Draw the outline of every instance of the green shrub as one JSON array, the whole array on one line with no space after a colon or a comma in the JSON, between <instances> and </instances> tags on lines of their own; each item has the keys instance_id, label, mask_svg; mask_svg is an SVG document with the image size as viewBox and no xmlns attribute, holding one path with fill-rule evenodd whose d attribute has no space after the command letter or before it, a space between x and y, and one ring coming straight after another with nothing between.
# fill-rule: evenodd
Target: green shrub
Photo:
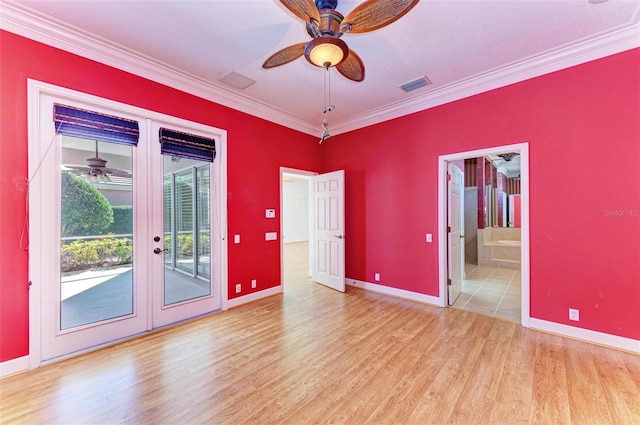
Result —
<instances>
[{"instance_id":1,"label":"green shrub","mask_svg":"<svg viewBox=\"0 0 640 425\"><path fill-rule=\"evenodd\" d=\"M124 205L122 206L112 206L113 214L113 222L110 226L105 229L105 233L110 234L133 234L133 209L131 205Z\"/></svg>"},{"instance_id":2,"label":"green shrub","mask_svg":"<svg viewBox=\"0 0 640 425\"><path fill-rule=\"evenodd\" d=\"M106 197L90 184L74 174L67 172L63 172L61 176L61 219L62 223L61 232L63 237L72 236L82 236L100 234L113 222L113 211Z\"/></svg>"},{"instance_id":3,"label":"green shrub","mask_svg":"<svg viewBox=\"0 0 640 425\"><path fill-rule=\"evenodd\" d=\"M131 264L133 255L133 242L131 238L103 238L105 239L85 240L78 240L62 245L61 250L61 271L64 272L80 270L84 270L97 267L102 267L126 264Z\"/></svg>"}]
</instances>

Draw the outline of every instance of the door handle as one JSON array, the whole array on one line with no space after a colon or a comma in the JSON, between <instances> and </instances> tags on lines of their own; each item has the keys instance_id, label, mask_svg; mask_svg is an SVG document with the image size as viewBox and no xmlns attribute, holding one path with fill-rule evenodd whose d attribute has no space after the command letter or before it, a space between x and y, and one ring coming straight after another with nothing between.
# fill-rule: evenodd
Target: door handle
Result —
<instances>
[{"instance_id":1,"label":"door handle","mask_svg":"<svg viewBox=\"0 0 640 425\"><path fill-rule=\"evenodd\" d=\"M344 235L335 235L333 236L340 239L344 239Z\"/></svg>"},{"instance_id":2,"label":"door handle","mask_svg":"<svg viewBox=\"0 0 640 425\"><path fill-rule=\"evenodd\" d=\"M164 250L165 249L156 248L153 250L154 254L161 254Z\"/></svg>"}]
</instances>

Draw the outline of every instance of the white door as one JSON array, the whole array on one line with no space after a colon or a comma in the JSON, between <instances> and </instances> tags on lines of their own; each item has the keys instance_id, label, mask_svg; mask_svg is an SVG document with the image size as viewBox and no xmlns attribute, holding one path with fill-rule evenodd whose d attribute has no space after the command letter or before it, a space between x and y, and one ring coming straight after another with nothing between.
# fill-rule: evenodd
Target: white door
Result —
<instances>
[{"instance_id":1,"label":"white door","mask_svg":"<svg viewBox=\"0 0 640 425\"><path fill-rule=\"evenodd\" d=\"M451 161L448 165L448 304L452 306L461 292L462 279L463 275L463 247L462 243L463 233L463 196L462 198L464 177L462 170Z\"/></svg>"},{"instance_id":2,"label":"white door","mask_svg":"<svg viewBox=\"0 0 640 425\"><path fill-rule=\"evenodd\" d=\"M344 247L345 243L344 220L344 170L313 176L314 192L314 233L313 237L314 249L314 257L312 275L314 281L342 292L345 292L345 254Z\"/></svg>"},{"instance_id":3,"label":"white door","mask_svg":"<svg viewBox=\"0 0 640 425\"><path fill-rule=\"evenodd\" d=\"M146 143L134 146L56 134L52 117L54 98L42 96L39 117L39 136L31 141L30 164L40 164L30 183L30 200L33 207L30 212L30 279L40 295L40 360L44 361L144 332L148 325L148 263L151 257L146 251L144 221L134 217L146 217ZM114 112L66 100L64 104L105 114ZM145 126L140 126L140 139L148 136ZM138 119L122 112L121 118ZM108 226L109 215L115 218ZM103 167L90 168L92 163ZM106 166L96 159L106 161Z\"/></svg>"},{"instance_id":4,"label":"white door","mask_svg":"<svg viewBox=\"0 0 640 425\"><path fill-rule=\"evenodd\" d=\"M37 135L30 137L30 169L35 170L30 183L30 276L38 301L31 306L39 308L36 325L39 338L32 340L32 350L38 351L37 363L114 341L221 308L221 283L226 272L223 251L224 208L219 205L225 198L220 183L224 174L222 161L212 163L162 155L159 150L158 122L122 109L105 109L98 104L64 100L70 106L103 114L116 114L120 117L139 122L140 134L137 146L56 134L52 117L53 104L58 99L43 94L39 99ZM208 127L172 118L164 125L191 134L213 137ZM102 225L105 207L114 218L107 228ZM98 163L99 170L90 167Z\"/></svg>"},{"instance_id":5,"label":"white door","mask_svg":"<svg viewBox=\"0 0 640 425\"><path fill-rule=\"evenodd\" d=\"M212 245L213 241L221 240L220 227L214 213L215 209L213 191L219 171L219 161L213 163L170 154L162 154L159 141L152 143L152 158L154 177L152 195L153 212L151 216L149 233L152 238L152 279L154 283L152 305L152 324L155 328L210 312L221 307L220 284L216 284L216 272L221 267L215 254L220 249ZM208 138L212 135L194 128L184 128L172 123L153 122L151 127L154 139L158 135L161 127L187 134Z\"/></svg>"}]
</instances>

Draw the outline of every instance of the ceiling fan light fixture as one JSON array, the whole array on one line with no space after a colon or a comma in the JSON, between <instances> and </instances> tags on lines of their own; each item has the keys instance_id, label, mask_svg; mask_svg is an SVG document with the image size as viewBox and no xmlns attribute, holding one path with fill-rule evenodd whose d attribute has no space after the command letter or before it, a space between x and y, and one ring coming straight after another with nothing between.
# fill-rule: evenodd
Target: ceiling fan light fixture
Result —
<instances>
[{"instance_id":1,"label":"ceiling fan light fixture","mask_svg":"<svg viewBox=\"0 0 640 425\"><path fill-rule=\"evenodd\" d=\"M338 65L347 57L349 50L345 42L336 37L328 36L322 36L314 39L305 45L304 52L305 58L312 64L319 67L332 67Z\"/></svg>"}]
</instances>

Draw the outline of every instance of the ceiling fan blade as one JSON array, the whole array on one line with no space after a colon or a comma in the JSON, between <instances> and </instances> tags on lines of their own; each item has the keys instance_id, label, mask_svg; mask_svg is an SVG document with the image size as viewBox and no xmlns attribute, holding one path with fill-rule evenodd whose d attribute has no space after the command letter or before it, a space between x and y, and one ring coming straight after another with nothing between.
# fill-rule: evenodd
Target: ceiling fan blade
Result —
<instances>
[{"instance_id":1,"label":"ceiling fan blade","mask_svg":"<svg viewBox=\"0 0 640 425\"><path fill-rule=\"evenodd\" d=\"M107 175L114 177L129 178L133 178L132 173L126 170L123 170L111 168L105 168L104 171Z\"/></svg>"},{"instance_id":2,"label":"ceiling fan blade","mask_svg":"<svg viewBox=\"0 0 640 425\"><path fill-rule=\"evenodd\" d=\"M292 61L304 55L304 47L307 43L303 42L285 48L278 51L272 55L266 60L262 66L263 69L268 69L283 65Z\"/></svg>"},{"instance_id":3,"label":"ceiling fan blade","mask_svg":"<svg viewBox=\"0 0 640 425\"><path fill-rule=\"evenodd\" d=\"M350 49L347 58L342 62L336 66L337 71L346 78L356 82L360 82L364 80L365 74L364 64L358 55L354 51Z\"/></svg>"},{"instance_id":4,"label":"ceiling fan blade","mask_svg":"<svg viewBox=\"0 0 640 425\"><path fill-rule=\"evenodd\" d=\"M344 18L343 25L348 22L351 26L350 33L360 33L369 32L386 26L399 19L403 16L417 4L419 0L370 0L359 5Z\"/></svg>"},{"instance_id":5,"label":"ceiling fan blade","mask_svg":"<svg viewBox=\"0 0 640 425\"><path fill-rule=\"evenodd\" d=\"M307 23L314 19L320 23L320 18L318 9L317 9L313 0L279 0L286 8L305 22Z\"/></svg>"}]
</instances>

